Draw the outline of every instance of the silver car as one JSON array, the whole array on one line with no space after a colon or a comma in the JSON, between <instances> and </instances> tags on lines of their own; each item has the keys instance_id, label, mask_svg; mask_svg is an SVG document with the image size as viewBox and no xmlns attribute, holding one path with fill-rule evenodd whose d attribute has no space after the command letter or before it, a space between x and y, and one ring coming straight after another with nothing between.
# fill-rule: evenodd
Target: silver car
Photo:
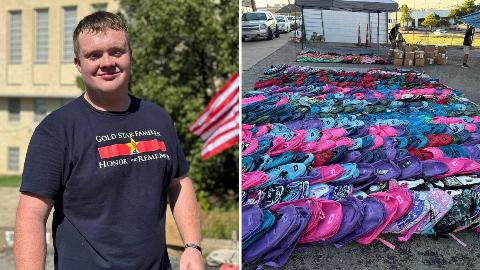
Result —
<instances>
[{"instance_id":1,"label":"silver car","mask_svg":"<svg viewBox=\"0 0 480 270\"><path fill-rule=\"evenodd\" d=\"M280 36L276 18L271 12L267 11L256 11L252 12L246 13L242 15L242 41L245 41L247 39L254 38L265 37L271 40L275 37L279 37Z\"/></svg>"},{"instance_id":2,"label":"silver car","mask_svg":"<svg viewBox=\"0 0 480 270\"><path fill-rule=\"evenodd\" d=\"M277 15L276 17L278 25L279 32L280 31L284 33L287 33L291 31L291 23L287 16L281 15Z\"/></svg>"}]
</instances>

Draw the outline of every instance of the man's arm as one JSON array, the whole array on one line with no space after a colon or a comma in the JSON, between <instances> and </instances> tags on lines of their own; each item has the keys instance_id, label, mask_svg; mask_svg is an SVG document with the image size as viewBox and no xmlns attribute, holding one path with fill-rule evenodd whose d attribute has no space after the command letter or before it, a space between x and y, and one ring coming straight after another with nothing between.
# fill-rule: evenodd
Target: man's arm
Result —
<instances>
[{"instance_id":1,"label":"man's arm","mask_svg":"<svg viewBox=\"0 0 480 270\"><path fill-rule=\"evenodd\" d=\"M35 195L27 193L21 193L16 215L15 232L15 242L14 249L16 269L19 270L45 270L46 245L45 237L46 229L46 222L54 202L47 198L39 197Z\"/></svg>"},{"instance_id":2,"label":"man's arm","mask_svg":"<svg viewBox=\"0 0 480 270\"><path fill-rule=\"evenodd\" d=\"M178 178L172 180L169 187L169 199L173 215L179 231L184 243L192 243L200 245L201 239L198 205L196 199L192 181L191 179L185 176ZM192 248L186 248L180 259L180 270L187 269L197 270L198 269L204 269L203 257L199 250Z\"/></svg>"}]
</instances>

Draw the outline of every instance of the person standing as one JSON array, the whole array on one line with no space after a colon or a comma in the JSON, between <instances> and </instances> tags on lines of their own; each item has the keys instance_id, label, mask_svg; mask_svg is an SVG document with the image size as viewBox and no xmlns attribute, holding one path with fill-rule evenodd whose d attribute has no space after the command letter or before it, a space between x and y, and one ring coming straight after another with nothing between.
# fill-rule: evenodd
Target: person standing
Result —
<instances>
[{"instance_id":1,"label":"person standing","mask_svg":"<svg viewBox=\"0 0 480 270\"><path fill-rule=\"evenodd\" d=\"M397 41L397 35L399 31L400 26L401 25L397 23L390 31L389 34L389 40L391 44L393 49L397 48L396 47Z\"/></svg>"},{"instance_id":2,"label":"person standing","mask_svg":"<svg viewBox=\"0 0 480 270\"><path fill-rule=\"evenodd\" d=\"M130 95L128 87L131 75L132 49L129 44L128 31L125 21L118 15L101 11L85 17L78 23L73 36L75 57L74 62L86 87L84 94L47 116L36 128L29 144L22 177L21 193L16 215L14 252L17 270L45 268L46 246L45 242L46 220L54 206L52 227L55 252L55 269L62 270L130 269L147 270L171 269L166 247L165 217L168 197L178 229L186 247L180 258L180 269L203 270L199 216L192 180L187 175L189 167L176 133L174 123L168 114L158 106Z\"/></svg>"},{"instance_id":3,"label":"person standing","mask_svg":"<svg viewBox=\"0 0 480 270\"><path fill-rule=\"evenodd\" d=\"M472 46L475 29L472 25L468 26L468 27L464 37L463 47L464 49L464 54L462 67L465 68L469 68L469 65L467 64L469 56L470 51Z\"/></svg>"}]
</instances>

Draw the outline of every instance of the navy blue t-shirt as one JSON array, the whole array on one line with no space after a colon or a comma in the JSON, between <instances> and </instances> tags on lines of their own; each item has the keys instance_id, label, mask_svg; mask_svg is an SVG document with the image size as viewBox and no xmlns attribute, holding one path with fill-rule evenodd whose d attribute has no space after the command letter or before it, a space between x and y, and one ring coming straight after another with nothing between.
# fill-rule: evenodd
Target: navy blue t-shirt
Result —
<instances>
[{"instance_id":1,"label":"navy blue t-shirt","mask_svg":"<svg viewBox=\"0 0 480 270\"><path fill-rule=\"evenodd\" d=\"M132 102L126 112L108 112L96 110L82 96L48 115L37 127L31 139L25 162L20 192L28 192L54 200L53 231L55 254L55 268L73 270L116 269L166 269L170 267L165 241L165 218L167 191L171 179L187 175L188 165L177 136L173 122L167 113L155 104L130 96Z\"/></svg>"}]
</instances>

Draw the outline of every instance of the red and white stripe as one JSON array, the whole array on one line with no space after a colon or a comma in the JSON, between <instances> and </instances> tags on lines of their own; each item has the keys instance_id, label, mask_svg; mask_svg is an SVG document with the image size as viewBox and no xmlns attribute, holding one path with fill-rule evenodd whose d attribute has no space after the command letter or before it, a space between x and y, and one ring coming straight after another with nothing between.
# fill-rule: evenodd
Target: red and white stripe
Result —
<instances>
[{"instance_id":1,"label":"red and white stripe","mask_svg":"<svg viewBox=\"0 0 480 270\"><path fill-rule=\"evenodd\" d=\"M190 131L201 138L205 142L202 148L201 154L202 160L215 155L239 142L239 76L236 72L215 95L205 109L191 126Z\"/></svg>"}]
</instances>

